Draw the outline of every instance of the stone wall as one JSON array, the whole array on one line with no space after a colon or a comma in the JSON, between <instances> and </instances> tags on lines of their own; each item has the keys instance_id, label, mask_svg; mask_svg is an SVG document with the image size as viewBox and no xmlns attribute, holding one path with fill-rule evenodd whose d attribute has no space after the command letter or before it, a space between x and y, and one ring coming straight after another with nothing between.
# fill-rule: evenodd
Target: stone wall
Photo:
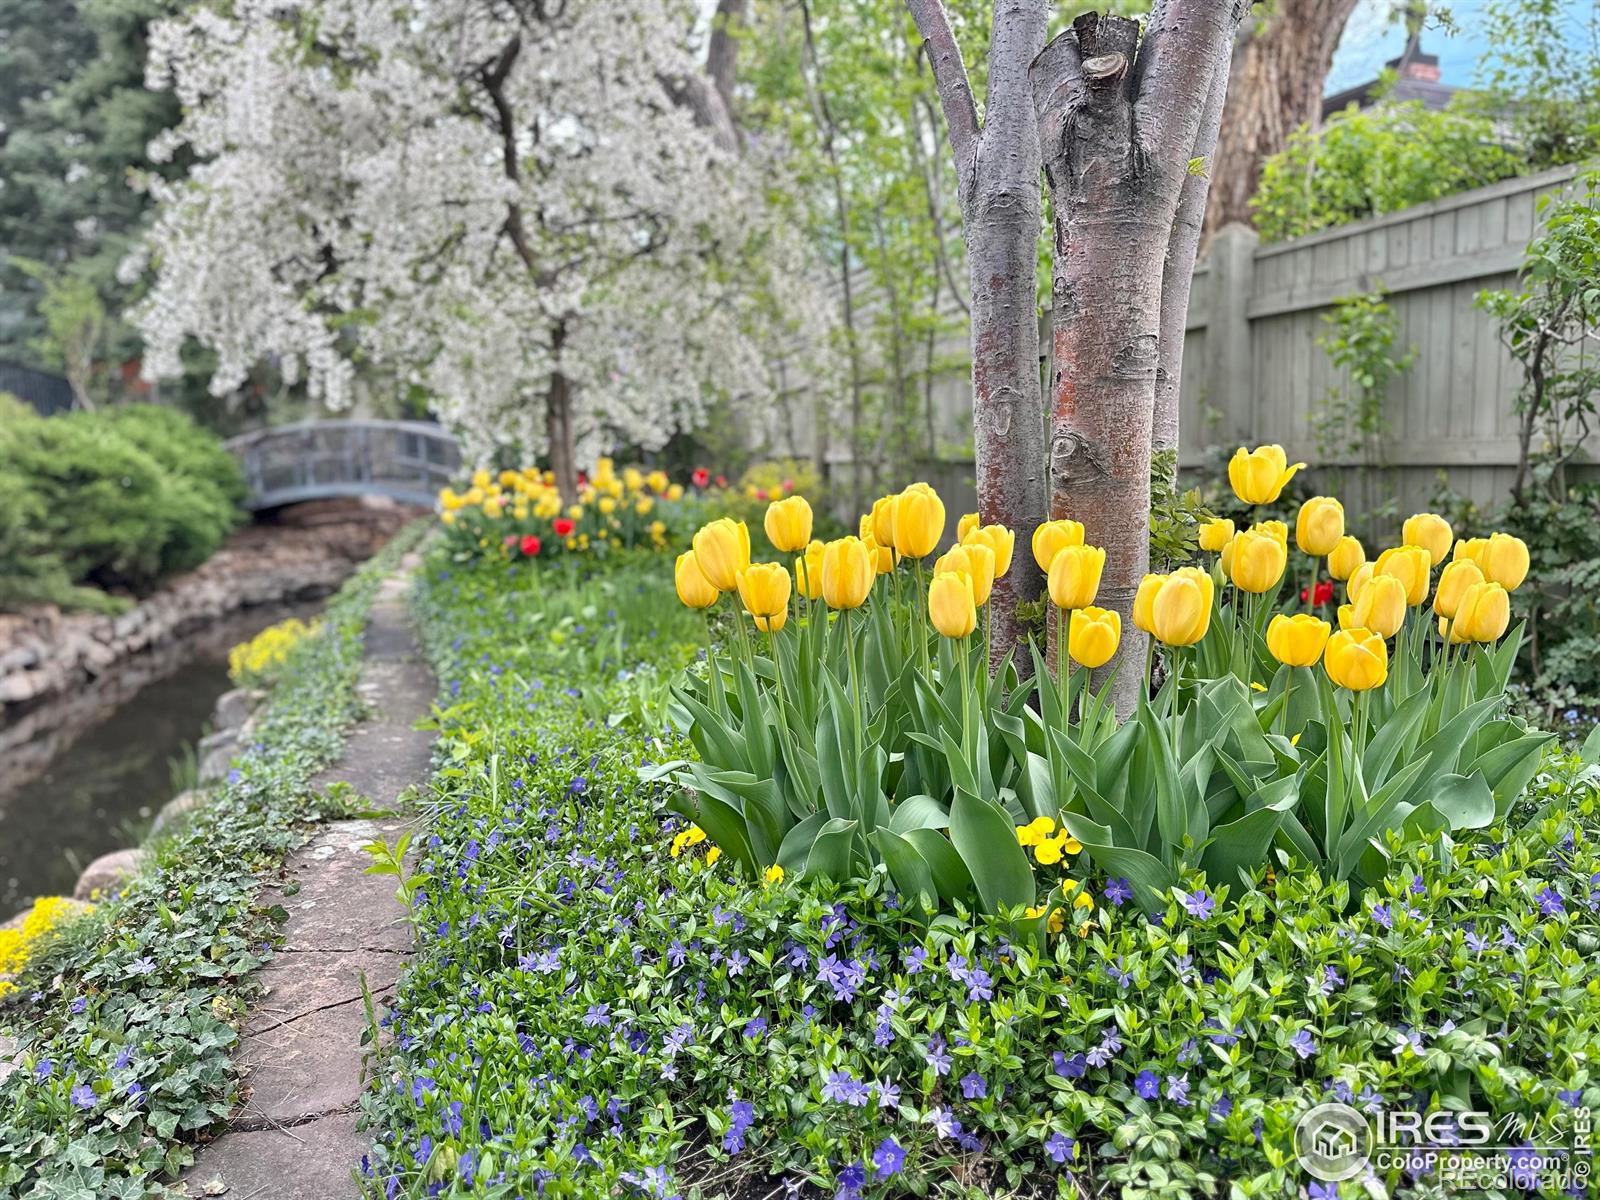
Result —
<instances>
[{"instance_id":1,"label":"stone wall","mask_svg":"<svg viewBox=\"0 0 1600 1200\"><path fill-rule=\"evenodd\" d=\"M379 500L317 501L282 510L271 522L254 524L234 534L217 554L196 570L174 578L119 617L64 613L54 606L38 606L19 613L0 613L0 727L43 702L78 689L146 651L168 644L244 608L318 598L332 593L358 565L372 555L419 510Z\"/></svg>"}]
</instances>

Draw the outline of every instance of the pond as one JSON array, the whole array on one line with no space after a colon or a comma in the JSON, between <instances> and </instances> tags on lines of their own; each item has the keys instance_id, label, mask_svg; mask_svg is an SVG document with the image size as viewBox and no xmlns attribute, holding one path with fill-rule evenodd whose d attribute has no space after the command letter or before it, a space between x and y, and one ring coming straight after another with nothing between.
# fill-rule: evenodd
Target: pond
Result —
<instances>
[{"instance_id":1,"label":"pond","mask_svg":"<svg viewBox=\"0 0 1600 1200\"><path fill-rule=\"evenodd\" d=\"M217 698L231 688L226 661L229 648L281 619L314 615L319 603L249 609L134 658L91 683L75 695L35 708L0 729L0 921L27 906L36 895L69 895L83 867L102 853L138 844L161 805L192 783L195 745L205 732Z\"/></svg>"}]
</instances>

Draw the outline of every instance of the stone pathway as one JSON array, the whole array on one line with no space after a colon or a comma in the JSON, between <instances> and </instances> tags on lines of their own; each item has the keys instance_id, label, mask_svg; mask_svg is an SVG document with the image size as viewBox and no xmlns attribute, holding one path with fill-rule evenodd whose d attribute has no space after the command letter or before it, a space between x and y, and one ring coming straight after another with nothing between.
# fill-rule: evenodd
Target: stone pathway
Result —
<instances>
[{"instance_id":1,"label":"stone pathway","mask_svg":"<svg viewBox=\"0 0 1600 1200\"><path fill-rule=\"evenodd\" d=\"M363 874L371 860L359 847L377 838L392 842L413 822L408 817L332 822L290 857L276 886L263 894L262 904L280 903L288 912L282 950L260 972L265 994L245 1024L236 1061L242 1071L245 1099L224 1133L202 1149L182 1181L191 1195L222 1195L239 1200L333 1200L360 1195L352 1174L369 1142L356 1128L361 1084L362 1035L368 1026L360 983L364 975L376 1006L392 991L411 945L410 930L395 894L394 877ZM391 808L404 790L428 779L433 734L411 728L429 710L435 683L408 624L404 606L407 571L383 584L366 634L366 662L359 688L373 715L352 731L340 761L316 778L318 788L344 780L376 808Z\"/></svg>"}]
</instances>

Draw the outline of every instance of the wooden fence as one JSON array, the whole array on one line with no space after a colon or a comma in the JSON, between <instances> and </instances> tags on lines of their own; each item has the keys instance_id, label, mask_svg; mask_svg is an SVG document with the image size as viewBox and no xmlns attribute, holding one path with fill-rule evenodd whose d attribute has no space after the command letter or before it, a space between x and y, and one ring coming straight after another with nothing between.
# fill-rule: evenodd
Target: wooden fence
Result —
<instances>
[{"instance_id":1,"label":"wooden fence","mask_svg":"<svg viewBox=\"0 0 1600 1200\"><path fill-rule=\"evenodd\" d=\"M1220 231L1197 269L1191 298L1181 385L1180 463L1189 477L1218 476L1225 455L1241 444L1276 442L1321 469L1315 485L1337 487L1354 502L1391 502L1400 517L1428 506L1443 473L1451 488L1486 506L1507 496L1517 460L1516 421L1512 406L1522 379L1499 339L1496 322L1474 304L1479 291L1512 286L1527 243L1537 230L1539 196L1563 189L1575 175L1569 167L1509 181L1283 243L1262 246L1250 229L1236 225ZM1394 379L1382 408L1387 431L1380 441L1381 468L1368 470L1358 453L1322 452L1313 423L1331 391L1349 386L1316 340L1330 330L1323 317L1339 298L1382 286L1398 319L1397 354L1415 350L1414 365ZM958 372L935 387L939 440L958 443L971 437L970 387ZM975 502L970 459L919 463L921 476L949 490L951 511L966 511ZM830 473L837 482L850 479L849 454L833 453ZM1588 446L1588 462L1600 455L1600 441ZM792 452L809 453L803 439Z\"/></svg>"}]
</instances>

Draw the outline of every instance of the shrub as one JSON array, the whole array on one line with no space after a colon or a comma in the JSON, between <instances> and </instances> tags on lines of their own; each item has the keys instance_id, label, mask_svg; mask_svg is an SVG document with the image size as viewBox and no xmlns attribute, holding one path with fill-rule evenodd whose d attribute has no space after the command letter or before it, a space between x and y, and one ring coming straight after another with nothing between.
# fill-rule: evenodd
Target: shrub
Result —
<instances>
[{"instance_id":1,"label":"shrub","mask_svg":"<svg viewBox=\"0 0 1600 1200\"><path fill-rule=\"evenodd\" d=\"M1383 103L1368 109L1349 108L1330 117L1319 130L1303 127L1291 134L1286 148L1265 161L1258 190L1252 199L1256 227L1265 241L1280 241L1408 207L1515 176L1525 169L1521 161L1498 143L1491 121L1453 109L1430 111L1417 102Z\"/></svg>"}]
</instances>

